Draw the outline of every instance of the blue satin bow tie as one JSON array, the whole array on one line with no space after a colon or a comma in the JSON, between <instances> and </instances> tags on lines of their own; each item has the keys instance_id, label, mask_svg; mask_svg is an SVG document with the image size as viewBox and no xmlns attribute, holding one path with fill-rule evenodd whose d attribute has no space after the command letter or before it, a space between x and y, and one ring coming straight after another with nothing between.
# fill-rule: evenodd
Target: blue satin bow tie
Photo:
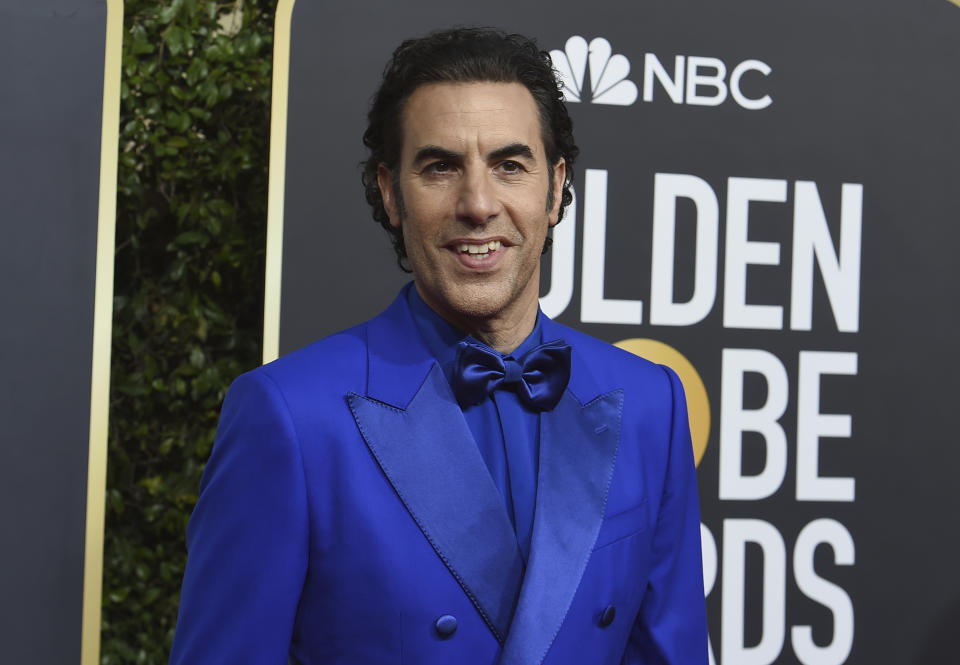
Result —
<instances>
[{"instance_id":1,"label":"blue satin bow tie","mask_svg":"<svg viewBox=\"0 0 960 665\"><path fill-rule=\"evenodd\" d=\"M510 356L503 357L488 347L471 341L460 341L458 350L454 375L454 390L459 403L464 407L478 403L494 390L501 388L513 390L524 404L533 409L540 411L552 409L560 400L569 380L571 347L560 339L535 346L518 360Z\"/></svg>"}]
</instances>

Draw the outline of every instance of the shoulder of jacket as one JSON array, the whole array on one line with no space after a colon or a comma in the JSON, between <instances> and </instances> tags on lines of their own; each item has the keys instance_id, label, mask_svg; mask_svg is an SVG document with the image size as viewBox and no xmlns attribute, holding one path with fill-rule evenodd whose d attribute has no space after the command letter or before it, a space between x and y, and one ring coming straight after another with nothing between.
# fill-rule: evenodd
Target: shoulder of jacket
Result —
<instances>
[{"instance_id":1,"label":"shoulder of jacket","mask_svg":"<svg viewBox=\"0 0 960 665\"><path fill-rule=\"evenodd\" d=\"M367 361L367 331L368 321L358 325L316 341L306 346L286 354L275 360L251 371L270 380L282 389L292 384L299 384L306 380L312 383L321 383L334 384L348 377L364 374Z\"/></svg>"}]
</instances>

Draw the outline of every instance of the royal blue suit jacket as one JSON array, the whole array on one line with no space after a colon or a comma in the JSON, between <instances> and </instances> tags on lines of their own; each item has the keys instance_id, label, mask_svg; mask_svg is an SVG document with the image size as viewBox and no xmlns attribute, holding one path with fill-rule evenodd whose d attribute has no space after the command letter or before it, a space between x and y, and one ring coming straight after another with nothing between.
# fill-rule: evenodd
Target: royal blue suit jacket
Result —
<instances>
[{"instance_id":1,"label":"royal blue suit jacket","mask_svg":"<svg viewBox=\"0 0 960 665\"><path fill-rule=\"evenodd\" d=\"M675 373L544 318L543 339L565 339L573 348L571 381L557 408L542 415L538 485L530 559L524 566L506 510L443 374L419 336L402 293L383 314L366 323L327 338L237 378L226 397L216 439L188 530L189 554L171 663L177 665L321 665L702 665L708 661L695 472L682 387ZM456 631L442 636L436 620L454 616Z\"/></svg>"}]
</instances>

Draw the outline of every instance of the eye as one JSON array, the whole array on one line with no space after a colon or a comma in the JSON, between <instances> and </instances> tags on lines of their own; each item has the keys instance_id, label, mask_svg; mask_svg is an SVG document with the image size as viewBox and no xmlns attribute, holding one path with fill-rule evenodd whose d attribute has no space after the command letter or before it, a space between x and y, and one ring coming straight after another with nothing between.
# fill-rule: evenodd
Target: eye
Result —
<instances>
[{"instance_id":1,"label":"eye","mask_svg":"<svg viewBox=\"0 0 960 665\"><path fill-rule=\"evenodd\" d=\"M524 169L521 164L515 161L511 160L507 160L500 164L500 168L503 172L511 174L520 172Z\"/></svg>"},{"instance_id":2,"label":"eye","mask_svg":"<svg viewBox=\"0 0 960 665\"><path fill-rule=\"evenodd\" d=\"M425 171L433 173L443 174L452 172L454 168L450 162L441 160L429 164L425 169Z\"/></svg>"}]
</instances>

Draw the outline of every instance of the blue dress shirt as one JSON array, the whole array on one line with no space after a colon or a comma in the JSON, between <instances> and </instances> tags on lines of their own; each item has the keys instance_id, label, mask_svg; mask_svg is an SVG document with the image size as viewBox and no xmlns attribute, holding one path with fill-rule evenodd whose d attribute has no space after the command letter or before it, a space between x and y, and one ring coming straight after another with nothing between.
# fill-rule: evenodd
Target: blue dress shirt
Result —
<instances>
[{"instance_id":1,"label":"blue dress shirt","mask_svg":"<svg viewBox=\"0 0 960 665\"><path fill-rule=\"evenodd\" d=\"M466 422L493 479L501 494L515 531L521 553L525 561L528 557L535 505L538 466L540 413L527 408L512 390L497 390L476 405L461 408ZM428 349L436 359L448 381L452 384L459 341L466 339L479 343L441 317L425 303L415 287L408 290L408 302L417 328ZM518 358L542 342L539 311L533 331L513 352L501 356Z\"/></svg>"}]
</instances>

